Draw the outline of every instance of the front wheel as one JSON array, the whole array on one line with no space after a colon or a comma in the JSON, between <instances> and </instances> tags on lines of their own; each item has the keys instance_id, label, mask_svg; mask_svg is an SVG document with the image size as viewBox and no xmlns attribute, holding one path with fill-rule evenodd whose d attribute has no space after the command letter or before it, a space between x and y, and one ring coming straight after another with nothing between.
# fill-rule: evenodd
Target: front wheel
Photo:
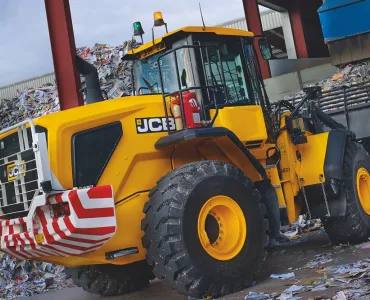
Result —
<instances>
[{"instance_id":1,"label":"front wheel","mask_svg":"<svg viewBox=\"0 0 370 300\"><path fill-rule=\"evenodd\" d=\"M142 222L142 228L144 232L143 245L147 250L147 261L153 267L153 271L157 278L163 279L166 285L182 294L200 298L206 296L218 297L235 292L251 284L253 276L259 269L265 256L264 247L266 242L264 214L266 210L260 202L260 195L253 185L252 181L246 178L240 170L231 165L216 161L203 161L189 164L174 170L169 173L159 181L157 186L151 191L149 200L144 207L145 217Z\"/></svg>"},{"instance_id":2,"label":"front wheel","mask_svg":"<svg viewBox=\"0 0 370 300\"><path fill-rule=\"evenodd\" d=\"M343 190L346 200L346 215L343 217L329 218L323 221L325 229L332 242L336 244L359 243L366 241L369 237L370 229L370 156L360 144L352 142L348 142L345 152L343 167Z\"/></svg>"}]
</instances>

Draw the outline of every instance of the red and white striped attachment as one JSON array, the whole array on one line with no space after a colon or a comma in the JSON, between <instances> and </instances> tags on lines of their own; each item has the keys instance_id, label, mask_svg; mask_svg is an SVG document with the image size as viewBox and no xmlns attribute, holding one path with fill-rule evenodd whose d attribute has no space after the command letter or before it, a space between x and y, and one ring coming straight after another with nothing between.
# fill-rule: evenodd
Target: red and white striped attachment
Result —
<instances>
[{"instance_id":1,"label":"red and white striped attachment","mask_svg":"<svg viewBox=\"0 0 370 300\"><path fill-rule=\"evenodd\" d=\"M1 250L10 255L20 259L29 259L44 256L70 256L79 255L97 250L105 244L116 233L116 220L113 193L111 185L90 188L73 190L69 190L53 196L48 197L46 205L37 208L36 213L33 219L33 231L27 231L26 218L19 218L0 221Z\"/></svg>"}]
</instances>

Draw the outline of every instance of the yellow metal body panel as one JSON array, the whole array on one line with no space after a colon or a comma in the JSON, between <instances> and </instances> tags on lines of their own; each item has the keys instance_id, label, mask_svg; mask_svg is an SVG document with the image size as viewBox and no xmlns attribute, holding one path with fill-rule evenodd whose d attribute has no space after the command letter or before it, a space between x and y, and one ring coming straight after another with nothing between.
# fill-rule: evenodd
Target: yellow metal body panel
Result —
<instances>
[{"instance_id":1,"label":"yellow metal body panel","mask_svg":"<svg viewBox=\"0 0 370 300\"><path fill-rule=\"evenodd\" d=\"M299 193L300 188L297 170L300 168L300 163L297 158L296 153L298 147L291 142L290 136L286 129L282 131L277 140L277 147L279 148L281 155L280 169L280 173L281 181L284 193L287 209L289 222L293 222L297 220L301 210L297 203L295 203L294 197ZM281 128L285 128L285 117L282 117L281 124Z\"/></svg>"},{"instance_id":2,"label":"yellow metal body panel","mask_svg":"<svg viewBox=\"0 0 370 300\"><path fill-rule=\"evenodd\" d=\"M324 170L324 164L329 132L319 134L311 135L307 136L307 143L297 146L300 152L302 157L298 174L300 179L303 179L302 184L304 186L308 186L321 183L325 181Z\"/></svg>"},{"instance_id":3,"label":"yellow metal body panel","mask_svg":"<svg viewBox=\"0 0 370 300\"><path fill-rule=\"evenodd\" d=\"M226 107L218 110L218 115L215 121L215 126L222 126L227 128L234 132L239 139L245 144L247 142L258 141L262 141L261 146L262 148L267 138L267 133L266 126L261 106L253 105L246 106ZM215 114L215 110L213 108L210 113L211 113L211 118L213 118Z\"/></svg>"},{"instance_id":4,"label":"yellow metal body panel","mask_svg":"<svg viewBox=\"0 0 370 300\"><path fill-rule=\"evenodd\" d=\"M316 134L314 135L308 132L306 133L307 143L299 145L294 145L287 130L283 129L277 140L277 145L281 152L280 173L281 181L288 213L288 217L290 222L297 220L302 208L299 204L295 202L294 198L298 193L302 186L307 186L321 183L325 181L324 172L324 164L328 139L328 133ZM281 128L284 128L286 123L285 118L290 114L285 114L281 120ZM299 153L301 157L301 161L298 160L297 153Z\"/></svg>"},{"instance_id":5,"label":"yellow metal body panel","mask_svg":"<svg viewBox=\"0 0 370 300\"><path fill-rule=\"evenodd\" d=\"M251 32L237 29L230 28L216 27L208 27L204 28L200 26L188 26L173 31L166 34L154 40L154 45L152 41L145 44L133 50L128 51L127 55L137 54L152 47L157 44L160 44L162 41L171 36L171 37L176 35L182 32L191 33L214 33L218 35L233 36L248 37L252 37L255 35Z\"/></svg>"}]
</instances>

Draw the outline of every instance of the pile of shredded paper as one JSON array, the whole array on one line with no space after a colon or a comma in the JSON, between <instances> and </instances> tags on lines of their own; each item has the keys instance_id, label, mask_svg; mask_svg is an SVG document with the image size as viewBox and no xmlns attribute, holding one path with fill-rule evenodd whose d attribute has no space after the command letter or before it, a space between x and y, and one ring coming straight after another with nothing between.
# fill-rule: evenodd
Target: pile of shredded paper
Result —
<instances>
[{"instance_id":1,"label":"pile of shredded paper","mask_svg":"<svg viewBox=\"0 0 370 300\"><path fill-rule=\"evenodd\" d=\"M322 92L328 92L337 89L341 87L350 87L370 80L370 59L369 61L365 61L354 64L349 64L343 68L338 68L337 72L332 76L326 79L320 81L313 85L319 86L322 88ZM283 97L286 100L290 100L300 98L302 98L305 94L302 90L300 92Z\"/></svg>"},{"instance_id":2,"label":"pile of shredded paper","mask_svg":"<svg viewBox=\"0 0 370 300\"><path fill-rule=\"evenodd\" d=\"M68 287L72 287L74 286L71 279L65 274L63 266L55 266L49 263L45 263L30 261L20 261L0 252L0 299L11 299L19 297L30 296L50 291L56 291Z\"/></svg>"},{"instance_id":3,"label":"pile of shredded paper","mask_svg":"<svg viewBox=\"0 0 370 300\"><path fill-rule=\"evenodd\" d=\"M93 65L97 68L101 87L104 99L111 99L130 94L132 90L131 77L131 61L122 61L122 57L133 45L132 41L127 41L122 44L114 47L106 44L96 44L93 48L83 47L77 49L77 54L85 60ZM27 118L35 118L55 112L60 110L58 94L55 82L51 82L40 87L29 87L18 92L18 96L13 99L0 99L0 130L15 124ZM81 77L82 85L82 92L85 88L84 77Z\"/></svg>"}]
</instances>

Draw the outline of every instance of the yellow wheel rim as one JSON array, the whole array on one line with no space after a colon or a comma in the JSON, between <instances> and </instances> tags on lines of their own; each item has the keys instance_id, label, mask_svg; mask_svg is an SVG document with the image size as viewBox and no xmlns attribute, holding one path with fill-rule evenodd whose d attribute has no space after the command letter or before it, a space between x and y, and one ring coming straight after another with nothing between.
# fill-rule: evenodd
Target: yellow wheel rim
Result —
<instances>
[{"instance_id":1,"label":"yellow wheel rim","mask_svg":"<svg viewBox=\"0 0 370 300\"><path fill-rule=\"evenodd\" d=\"M203 206L200 211L198 219L198 234L201 244L206 252L212 257L218 260L224 261L232 259L238 255L242 249L245 243L247 234L247 227L245 218L243 212L238 204L232 199L226 196L220 195L208 200Z\"/></svg>"},{"instance_id":2,"label":"yellow wheel rim","mask_svg":"<svg viewBox=\"0 0 370 300\"><path fill-rule=\"evenodd\" d=\"M364 168L360 168L357 173L357 190L359 199L362 207L366 214L370 215L370 176L368 171Z\"/></svg>"}]
</instances>

